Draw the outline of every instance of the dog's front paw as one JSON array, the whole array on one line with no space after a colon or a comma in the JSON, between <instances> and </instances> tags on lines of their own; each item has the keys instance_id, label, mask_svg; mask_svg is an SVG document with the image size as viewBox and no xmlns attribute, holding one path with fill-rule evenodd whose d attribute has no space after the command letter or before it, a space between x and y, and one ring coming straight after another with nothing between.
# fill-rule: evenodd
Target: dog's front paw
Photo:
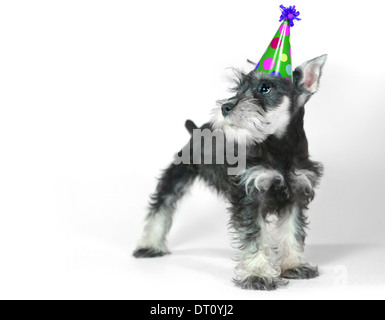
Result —
<instances>
[{"instance_id":1,"label":"dog's front paw","mask_svg":"<svg viewBox=\"0 0 385 320\"><path fill-rule=\"evenodd\" d=\"M269 291L273 291L278 289L287 285L287 282L279 278L267 278L255 276L249 276L249 277L242 279L235 279L234 281L237 286L242 288L243 289L248 290Z\"/></svg>"},{"instance_id":2,"label":"dog's front paw","mask_svg":"<svg viewBox=\"0 0 385 320\"><path fill-rule=\"evenodd\" d=\"M284 202L291 198L289 197L291 196L289 188L285 185L283 185L275 184L274 187L275 192L274 194L275 196L278 200Z\"/></svg>"},{"instance_id":3,"label":"dog's front paw","mask_svg":"<svg viewBox=\"0 0 385 320\"><path fill-rule=\"evenodd\" d=\"M161 257L166 255L170 253L169 252L158 249L152 248L139 248L134 251L133 256L136 258L152 258Z\"/></svg>"},{"instance_id":4,"label":"dog's front paw","mask_svg":"<svg viewBox=\"0 0 385 320\"><path fill-rule=\"evenodd\" d=\"M319 272L317 267L313 267L306 265L307 266L302 266L295 268L287 270L282 274L282 278L296 280L306 280L313 279L319 277Z\"/></svg>"}]
</instances>

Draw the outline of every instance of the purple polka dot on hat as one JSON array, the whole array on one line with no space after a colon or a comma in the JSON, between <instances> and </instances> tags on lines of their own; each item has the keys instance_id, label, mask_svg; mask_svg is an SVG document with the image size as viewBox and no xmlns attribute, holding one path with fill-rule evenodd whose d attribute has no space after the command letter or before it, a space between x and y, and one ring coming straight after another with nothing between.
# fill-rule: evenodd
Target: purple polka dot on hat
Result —
<instances>
[{"instance_id":1,"label":"purple polka dot on hat","mask_svg":"<svg viewBox=\"0 0 385 320\"><path fill-rule=\"evenodd\" d=\"M275 64L274 60L272 58L268 58L264 60L263 64L263 68L266 70L272 70L274 68Z\"/></svg>"},{"instance_id":2,"label":"purple polka dot on hat","mask_svg":"<svg viewBox=\"0 0 385 320\"><path fill-rule=\"evenodd\" d=\"M271 43L271 45L270 43L271 48L276 49L280 47L281 47L282 43L282 41L278 38L274 38Z\"/></svg>"},{"instance_id":3,"label":"purple polka dot on hat","mask_svg":"<svg viewBox=\"0 0 385 320\"><path fill-rule=\"evenodd\" d=\"M281 75L278 71L275 71L271 72L271 74L272 75L276 76L281 77Z\"/></svg>"},{"instance_id":4,"label":"purple polka dot on hat","mask_svg":"<svg viewBox=\"0 0 385 320\"><path fill-rule=\"evenodd\" d=\"M284 79L288 81L291 82L291 79L288 77Z\"/></svg>"},{"instance_id":5,"label":"purple polka dot on hat","mask_svg":"<svg viewBox=\"0 0 385 320\"><path fill-rule=\"evenodd\" d=\"M282 24L279 29L280 34L284 35L285 36L289 35L290 33L290 26L286 24Z\"/></svg>"},{"instance_id":6,"label":"purple polka dot on hat","mask_svg":"<svg viewBox=\"0 0 385 320\"><path fill-rule=\"evenodd\" d=\"M292 56L291 52L291 48L290 47L289 52L290 58Z\"/></svg>"}]
</instances>

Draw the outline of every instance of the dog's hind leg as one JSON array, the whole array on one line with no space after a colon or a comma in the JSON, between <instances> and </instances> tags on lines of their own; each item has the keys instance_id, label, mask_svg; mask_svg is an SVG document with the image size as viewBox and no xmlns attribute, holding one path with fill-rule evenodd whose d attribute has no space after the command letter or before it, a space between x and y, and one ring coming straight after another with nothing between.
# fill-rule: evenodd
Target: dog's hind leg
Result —
<instances>
[{"instance_id":1,"label":"dog's hind leg","mask_svg":"<svg viewBox=\"0 0 385 320\"><path fill-rule=\"evenodd\" d=\"M170 230L178 201L183 197L194 181L197 175L193 166L181 164L176 165L172 163L164 172L159 182L155 193L150 204L150 211L147 217L146 223L142 237L134 254L135 257L142 258L159 257L169 253L166 243L166 237Z\"/></svg>"}]
</instances>

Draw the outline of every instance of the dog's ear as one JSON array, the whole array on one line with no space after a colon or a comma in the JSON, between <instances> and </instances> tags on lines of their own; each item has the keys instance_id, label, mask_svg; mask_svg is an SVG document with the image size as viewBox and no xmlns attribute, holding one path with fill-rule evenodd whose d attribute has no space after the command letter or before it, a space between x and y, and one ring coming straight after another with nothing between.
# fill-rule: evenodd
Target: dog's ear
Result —
<instances>
[{"instance_id":1,"label":"dog's ear","mask_svg":"<svg viewBox=\"0 0 385 320\"><path fill-rule=\"evenodd\" d=\"M322 70L327 59L327 55L324 55L308 61L304 63L300 66L296 68L293 74L294 78L294 82L296 91L298 95L302 96L302 101L306 102L309 97L318 91L320 80L322 74Z\"/></svg>"}]
</instances>

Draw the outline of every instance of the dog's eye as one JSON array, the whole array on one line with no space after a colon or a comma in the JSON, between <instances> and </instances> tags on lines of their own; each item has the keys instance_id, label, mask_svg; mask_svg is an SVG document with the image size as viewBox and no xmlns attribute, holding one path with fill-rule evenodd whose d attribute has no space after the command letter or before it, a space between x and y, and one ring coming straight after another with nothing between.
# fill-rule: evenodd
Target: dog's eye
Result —
<instances>
[{"instance_id":1,"label":"dog's eye","mask_svg":"<svg viewBox=\"0 0 385 320\"><path fill-rule=\"evenodd\" d=\"M271 88L268 84L264 83L260 85L258 89L259 93L264 94L262 95L270 93L271 89Z\"/></svg>"}]
</instances>

